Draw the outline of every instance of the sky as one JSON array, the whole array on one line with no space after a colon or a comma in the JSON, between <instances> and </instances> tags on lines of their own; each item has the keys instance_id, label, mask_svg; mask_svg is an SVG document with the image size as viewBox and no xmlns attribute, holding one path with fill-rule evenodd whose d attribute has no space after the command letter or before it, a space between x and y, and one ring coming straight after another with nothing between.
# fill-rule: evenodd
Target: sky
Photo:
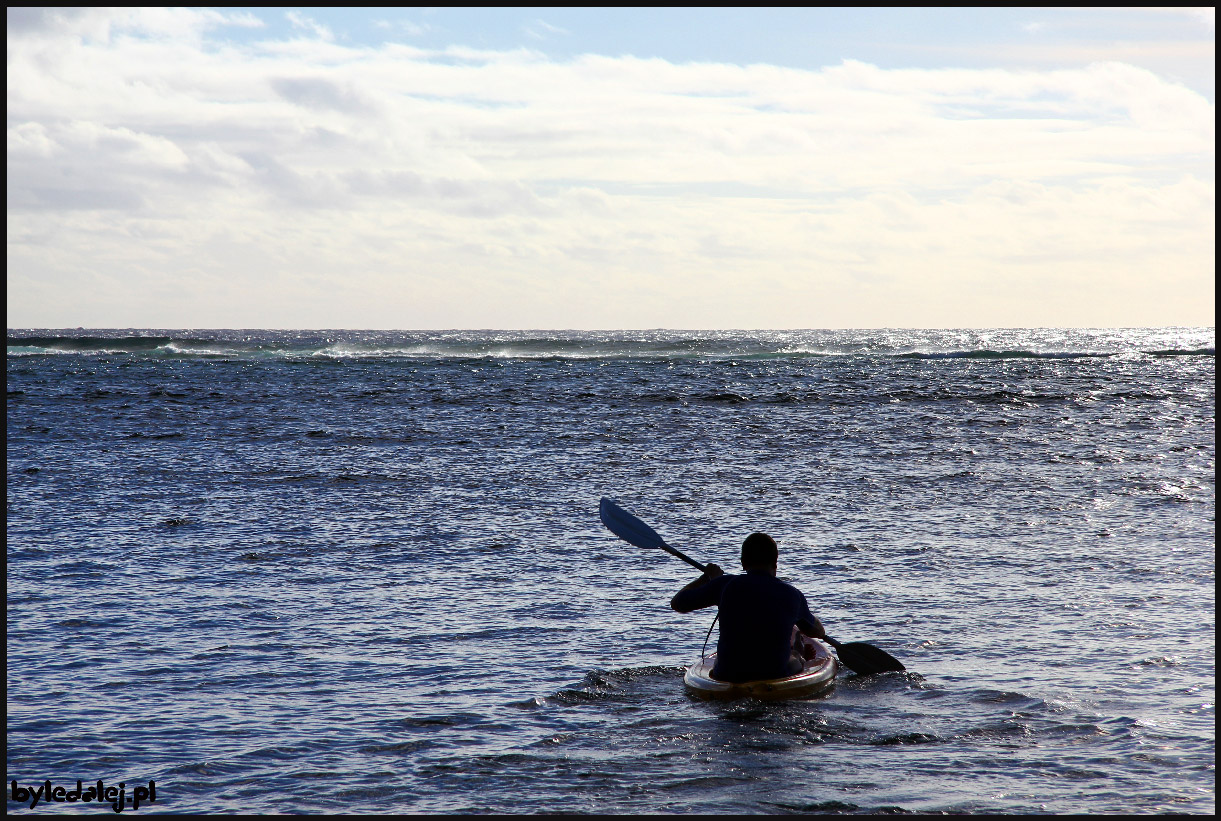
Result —
<instances>
[{"instance_id":1,"label":"sky","mask_svg":"<svg viewBox=\"0 0 1221 821\"><path fill-rule=\"evenodd\" d=\"M1215 12L1214 8L850 9L298 9L7 9L7 319L9 328L702 329L1214 326L1215 322Z\"/></svg>"}]
</instances>

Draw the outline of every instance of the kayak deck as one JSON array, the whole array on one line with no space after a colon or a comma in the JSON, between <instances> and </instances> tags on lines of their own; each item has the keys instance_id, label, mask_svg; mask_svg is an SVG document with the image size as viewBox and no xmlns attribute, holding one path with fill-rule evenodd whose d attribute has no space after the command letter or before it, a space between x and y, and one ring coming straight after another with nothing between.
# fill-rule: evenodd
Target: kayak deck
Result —
<instances>
[{"instance_id":1,"label":"kayak deck","mask_svg":"<svg viewBox=\"0 0 1221 821\"><path fill-rule=\"evenodd\" d=\"M826 645L818 641L813 641L816 651L814 658L806 660L806 666L800 673L782 678L735 683L712 679L711 672L716 662L716 653L706 657L687 668L684 677L684 684L692 694L705 698L725 698L729 699L750 697L764 699L790 698L812 695L833 685L837 671L837 662Z\"/></svg>"}]
</instances>

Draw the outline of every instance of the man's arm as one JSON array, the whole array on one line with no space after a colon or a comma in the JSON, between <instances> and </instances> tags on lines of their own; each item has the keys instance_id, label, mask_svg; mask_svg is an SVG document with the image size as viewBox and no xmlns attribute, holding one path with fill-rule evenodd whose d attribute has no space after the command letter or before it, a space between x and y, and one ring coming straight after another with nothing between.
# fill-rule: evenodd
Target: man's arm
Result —
<instances>
[{"instance_id":1,"label":"man's arm","mask_svg":"<svg viewBox=\"0 0 1221 821\"><path fill-rule=\"evenodd\" d=\"M808 618L804 618L796 624L801 633L816 639L822 639L826 637L826 633L819 619L811 614Z\"/></svg>"},{"instance_id":2,"label":"man's arm","mask_svg":"<svg viewBox=\"0 0 1221 821\"><path fill-rule=\"evenodd\" d=\"M678 612L683 613L691 612L699 607L684 607L679 604L680 600L686 592L703 585L715 578L724 575L723 570L716 564L710 563L705 566L705 571L699 578L683 587L672 599L671 604L672 609Z\"/></svg>"}]
</instances>

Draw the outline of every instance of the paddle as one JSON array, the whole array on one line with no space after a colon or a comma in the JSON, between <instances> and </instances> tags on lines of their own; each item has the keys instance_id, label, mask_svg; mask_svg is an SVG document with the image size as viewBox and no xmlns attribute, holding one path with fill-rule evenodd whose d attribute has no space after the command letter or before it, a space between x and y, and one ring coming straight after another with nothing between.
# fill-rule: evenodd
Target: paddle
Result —
<instances>
[{"instance_id":1,"label":"paddle","mask_svg":"<svg viewBox=\"0 0 1221 821\"><path fill-rule=\"evenodd\" d=\"M825 640L834 647L841 662L858 674L867 675L876 673L904 671L905 667L897 659L875 646L861 642L841 643L829 636L824 636Z\"/></svg>"},{"instance_id":2,"label":"paddle","mask_svg":"<svg viewBox=\"0 0 1221 821\"><path fill-rule=\"evenodd\" d=\"M692 565L703 572L706 567L665 543L663 539L654 530L639 519L623 510L607 498L603 497L600 503L600 519L605 526L622 539L638 547L649 549L660 548Z\"/></svg>"},{"instance_id":3,"label":"paddle","mask_svg":"<svg viewBox=\"0 0 1221 821\"><path fill-rule=\"evenodd\" d=\"M666 543L654 530L639 519L623 510L611 500L603 497L600 503L600 518L603 524L617 536L635 546L647 549L659 548L703 571L706 567ZM828 636L825 640L834 647L841 662L856 673L864 675L890 671L901 671L905 669L899 661L881 649L863 642L855 642L843 644Z\"/></svg>"}]
</instances>

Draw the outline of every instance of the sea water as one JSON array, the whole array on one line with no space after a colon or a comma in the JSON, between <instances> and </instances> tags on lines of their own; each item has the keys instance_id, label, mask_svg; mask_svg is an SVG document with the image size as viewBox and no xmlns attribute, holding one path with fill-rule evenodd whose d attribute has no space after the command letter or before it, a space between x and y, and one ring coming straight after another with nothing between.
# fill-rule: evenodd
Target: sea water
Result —
<instances>
[{"instance_id":1,"label":"sea water","mask_svg":"<svg viewBox=\"0 0 1221 821\"><path fill-rule=\"evenodd\" d=\"M30 806L38 788L117 787L155 789L136 812L577 813L967 812L972 813L1211 813L1214 809L1215 329L1079 331L503 332L9 331L7 365L8 811ZM780 575L801 589L834 638L875 643L903 661L908 671L861 678L845 671L832 691L802 701L703 702L683 691L682 668L698 658L714 612L672 613L668 598L697 572L672 556L620 542L598 523L599 497L610 496L696 560L734 568L743 536L765 530L780 542ZM46 793L35 811L99 811Z\"/></svg>"}]
</instances>

